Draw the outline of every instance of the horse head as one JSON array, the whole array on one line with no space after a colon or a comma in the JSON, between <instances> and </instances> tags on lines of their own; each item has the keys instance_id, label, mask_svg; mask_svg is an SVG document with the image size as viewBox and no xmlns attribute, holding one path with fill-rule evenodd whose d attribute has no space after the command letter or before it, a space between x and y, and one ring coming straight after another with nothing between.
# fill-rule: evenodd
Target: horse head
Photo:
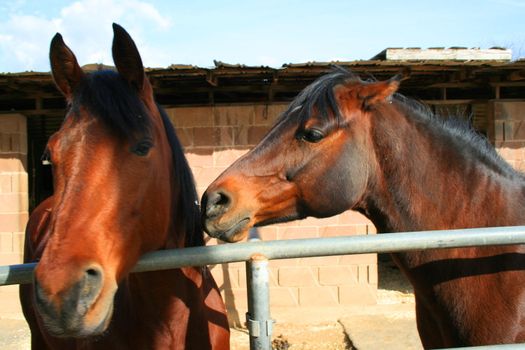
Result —
<instances>
[{"instance_id":1,"label":"horse head","mask_svg":"<svg viewBox=\"0 0 525 350\"><path fill-rule=\"evenodd\" d=\"M52 165L54 186L53 204L48 227L48 241L35 271L34 284L37 310L48 330L55 336L81 337L102 333L107 329L114 308L113 301L118 285L125 277L143 253L167 247L170 231L173 188L172 154L159 110L153 98L152 86L146 76L138 50L128 33L120 25L113 24L114 36L112 48L116 71L83 72L73 52L66 46L60 34L56 34L51 43L50 58L54 82L67 101L67 112L61 128L48 140L46 157Z\"/></svg>"},{"instance_id":2,"label":"horse head","mask_svg":"<svg viewBox=\"0 0 525 350\"><path fill-rule=\"evenodd\" d=\"M338 70L321 77L303 90L291 104L260 143L225 170L208 188L202 198L202 217L205 230L212 236L232 243L245 238L249 227L299 219L307 216L322 217L332 216L354 207L360 201L367 187L370 173L375 165L374 154L370 144L370 112L389 102L399 85L399 76L386 81L365 82L347 71Z\"/></svg>"}]
</instances>

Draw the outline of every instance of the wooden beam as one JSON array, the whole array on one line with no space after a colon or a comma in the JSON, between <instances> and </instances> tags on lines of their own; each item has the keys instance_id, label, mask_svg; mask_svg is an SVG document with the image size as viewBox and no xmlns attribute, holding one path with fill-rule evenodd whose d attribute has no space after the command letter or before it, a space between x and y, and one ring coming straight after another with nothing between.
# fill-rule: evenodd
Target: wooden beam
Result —
<instances>
[{"instance_id":1,"label":"wooden beam","mask_svg":"<svg viewBox=\"0 0 525 350\"><path fill-rule=\"evenodd\" d=\"M519 71L514 71L507 75L507 79L511 81L525 80L525 70L517 70Z\"/></svg>"}]
</instances>

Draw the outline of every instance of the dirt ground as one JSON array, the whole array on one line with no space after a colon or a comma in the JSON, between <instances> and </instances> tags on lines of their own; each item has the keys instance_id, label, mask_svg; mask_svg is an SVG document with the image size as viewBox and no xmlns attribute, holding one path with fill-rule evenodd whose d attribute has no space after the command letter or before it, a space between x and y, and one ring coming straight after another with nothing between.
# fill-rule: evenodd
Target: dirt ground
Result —
<instances>
[{"instance_id":1,"label":"dirt ground","mask_svg":"<svg viewBox=\"0 0 525 350\"><path fill-rule=\"evenodd\" d=\"M273 329L273 344L275 350L309 350L386 349L398 350L421 349L415 326L414 311L414 299L411 287L390 260L384 256L380 256L378 268L379 274L378 305L358 308L339 308L335 310L322 310L317 322L305 322L297 323L293 315L280 315ZM24 320L16 320L0 319L0 349L7 350L23 350L30 349L29 342L29 331ZM231 329L231 350L248 350L250 346L247 329Z\"/></svg>"}]
</instances>

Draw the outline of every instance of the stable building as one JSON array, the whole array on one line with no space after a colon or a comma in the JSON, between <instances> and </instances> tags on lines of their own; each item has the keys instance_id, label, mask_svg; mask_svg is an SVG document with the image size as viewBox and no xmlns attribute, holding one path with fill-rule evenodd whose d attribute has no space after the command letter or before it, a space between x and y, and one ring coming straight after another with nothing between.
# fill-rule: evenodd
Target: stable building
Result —
<instances>
[{"instance_id":1,"label":"stable building","mask_svg":"<svg viewBox=\"0 0 525 350\"><path fill-rule=\"evenodd\" d=\"M337 65L353 71L363 77L384 80L398 73L405 75L399 93L425 102L438 114L444 117L458 116L469 121L478 132L487 136L503 157L519 170L525 170L525 81L525 60L511 61L510 50L495 48L485 50L460 48L388 48L369 60L342 62L313 62L284 65L280 68L244 66L215 62L213 69L178 64L160 69L147 69L147 74L153 85L157 101L165 108L175 127L193 171L199 194L227 167L256 144L268 130L287 105L302 89ZM65 101L55 87L50 73L25 72L0 74L0 265L21 263L23 254L23 233L30 211L53 192L51 172L40 160L49 136L60 128L65 112ZM306 310L354 305L375 304L378 281L376 254L270 261L270 275L272 314L278 319L280 310ZM305 220L259 228L262 240L305 238L375 234L375 228L367 219L357 213L347 212L331 218ZM242 324L247 307L244 263L233 263L213 267L213 271L224 297L233 323ZM16 286L0 287L0 317L21 317ZM101 65L87 65L84 70L112 69Z\"/></svg>"}]
</instances>

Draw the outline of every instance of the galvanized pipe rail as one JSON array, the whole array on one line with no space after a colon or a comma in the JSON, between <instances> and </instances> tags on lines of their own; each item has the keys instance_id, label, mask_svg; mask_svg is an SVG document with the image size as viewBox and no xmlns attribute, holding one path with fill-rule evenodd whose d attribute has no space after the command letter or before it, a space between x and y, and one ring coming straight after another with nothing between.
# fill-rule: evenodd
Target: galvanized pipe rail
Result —
<instances>
[{"instance_id":1,"label":"galvanized pipe rail","mask_svg":"<svg viewBox=\"0 0 525 350\"><path fill-rule=\"evenodd\" d=\"M400 252L414 250L436 249L494 245L525 244L525 226L508 227L396 233L367 236L354 236L327 238L263 241L202 247L196 247L152 252L143 256L132 271L139 272L170 269L188 266L198 266L243 261L247 261L247 271L249 307L247 318L250 335L250 349L271 349L271 340L272 322L269 311L269 296L267 263L269 259L283 259L354 254ZM33 271L36 263L5 266L0 266L0 285L31 283ZM481 349L501 349L502 345L497 346L475 347ZM520 347L516 344L513 348Z\"/></svg>"},{"instance_id":2,"label":"galvanized pipe rail","mask_svg":"<svg viewBox=\"0 0 525 350\"><path fill-rule=\"evenodd\" d=\"M483 228L458 230L426 231L382 234L365 236L349 236L326 238L263 241L220 245L158 251L146 254L142 257L132 272L139 272L177 268L187 266L199 266L233 262L248 261L255 254L264 255L268 260L355 254L397 252L438 248L469 247L475 246L525 244L525 226L515 226L511 227ZM19 284L31 283L33 270L36 263L15 265L0 266L0 285Z\"/></svg>"}]
</instances>

